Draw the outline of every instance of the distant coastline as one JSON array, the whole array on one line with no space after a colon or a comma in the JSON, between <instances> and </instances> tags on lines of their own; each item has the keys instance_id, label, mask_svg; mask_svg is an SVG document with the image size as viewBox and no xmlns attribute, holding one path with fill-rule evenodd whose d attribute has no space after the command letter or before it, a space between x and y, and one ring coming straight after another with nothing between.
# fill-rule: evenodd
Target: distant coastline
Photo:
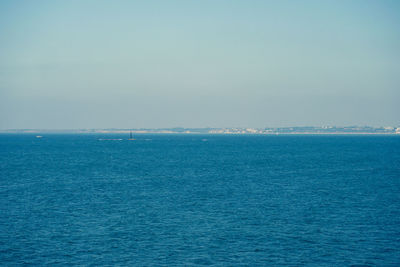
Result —
<instances>
[{"instance_id":1,"label":"distant coastline","mask_svg":"<svg viewBox=\"0 0 400 267\"><path fill-rule=\"evenodd\" d=\"M28 134L47 133L93 134L128 134L131 132L134 134L211 134L242 135L280 135L278 134L288 135L352 135L356 134L361 135L395 135L400 134L400 127L387 126L387 127L354 126L343 127L331 126L318 127L309 126L303 127L286 127L272 128L268 127L264 128L184 128L180 127L172 128L142 128L138 129L133 128L125 129L114 128L98 129L63 129L59 130L49 129L14 129L0 130L0 133L24 133Z\"/></svg>"}]
</instances>

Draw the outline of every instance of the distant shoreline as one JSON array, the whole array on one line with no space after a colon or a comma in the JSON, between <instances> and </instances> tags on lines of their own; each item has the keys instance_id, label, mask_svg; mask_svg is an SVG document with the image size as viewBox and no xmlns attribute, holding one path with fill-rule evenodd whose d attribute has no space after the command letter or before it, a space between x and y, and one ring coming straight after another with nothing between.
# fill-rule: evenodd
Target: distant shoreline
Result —
<instances>
[{"instance_id":1,"label":"distant shoreline","mask_svg":"<svg viewBox=\"0 0 400 267\"><path fill-rule=\"evenodd\" d=\"M171 128L149 129L66 129L62 130L42 129L16 129L0 130L0 134L122 134L129 134L131 133L136 135L145 134L169 134L192 135L206 134L209 135L263 135L267 136L282 135L400 135L400 127L361 127L354 126L350 127L297 127L267 128L262 129L254 128Z\"/></svg>"}]
</instances>

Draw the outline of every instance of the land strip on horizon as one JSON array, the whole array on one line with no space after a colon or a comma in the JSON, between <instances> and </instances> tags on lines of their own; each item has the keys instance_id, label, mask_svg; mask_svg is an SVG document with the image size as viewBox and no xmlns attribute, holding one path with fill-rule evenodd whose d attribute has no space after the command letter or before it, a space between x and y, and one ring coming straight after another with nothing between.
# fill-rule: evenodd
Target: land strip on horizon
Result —
<instances>
[{"instance_id":1,"label":"land strip on horizon","mask_svg":"<svg viewBox=\"0 0 400 267\"><path fill-rule=\"evenodd\" d=\"M84 134L99 133L106 134L110 133L119 134L129 133L131 132L135 134L267 134L265 135L272 134L400 134L400 127L387 126L387 127L355 126L348 126L344 127L330 126L317 127L311 126L306 126L302 127L277 127L255 128L241 128L237 127L229 128L185 128L181 127L169 128L115 128L93 129L14 129L0 130L0 133L79 133Z\"/></svg>"}]
</instances>

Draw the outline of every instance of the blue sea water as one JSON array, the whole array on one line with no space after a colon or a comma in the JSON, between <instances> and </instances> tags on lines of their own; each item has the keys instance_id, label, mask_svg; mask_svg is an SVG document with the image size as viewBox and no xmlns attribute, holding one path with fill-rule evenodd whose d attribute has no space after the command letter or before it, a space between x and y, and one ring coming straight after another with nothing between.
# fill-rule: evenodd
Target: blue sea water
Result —
<instances>
[{"instance_id":1,"label":"blue sea water","mask_svg":"<svg viewBox=\"0 0 400 267\"><path fill-rule=\"evenodd\" d=\"M45 135L41 140L30 134L11 135L1 134L0 139L0 265L51 265L190 266L203 265L226 266L400 266L400 136L243 136L209 135L137 135L135 141L128 141L124 135ZM97 140L100 138L121 138L125 140Z\"/></svg>"}]
</instances>

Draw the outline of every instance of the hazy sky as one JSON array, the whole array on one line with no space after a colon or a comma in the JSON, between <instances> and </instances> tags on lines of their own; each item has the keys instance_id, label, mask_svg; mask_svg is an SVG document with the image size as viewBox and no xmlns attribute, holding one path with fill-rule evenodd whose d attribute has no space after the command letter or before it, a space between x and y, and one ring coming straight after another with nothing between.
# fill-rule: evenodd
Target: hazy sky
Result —
<instances>
[{"instance_id":1,"label":"hazy sky","mask_svg":"<svg viewBox=\"0 0 400 267\"><path fill-rule=\"evenodd\" d=\"M0 4L0 129L19 128L82 128L201 127L250 127L320 125L345 125L400 126L400 1L350 1L262 1L250 0L110 1L28 1L2 0Z\"/></svg>"}]
</instances>

